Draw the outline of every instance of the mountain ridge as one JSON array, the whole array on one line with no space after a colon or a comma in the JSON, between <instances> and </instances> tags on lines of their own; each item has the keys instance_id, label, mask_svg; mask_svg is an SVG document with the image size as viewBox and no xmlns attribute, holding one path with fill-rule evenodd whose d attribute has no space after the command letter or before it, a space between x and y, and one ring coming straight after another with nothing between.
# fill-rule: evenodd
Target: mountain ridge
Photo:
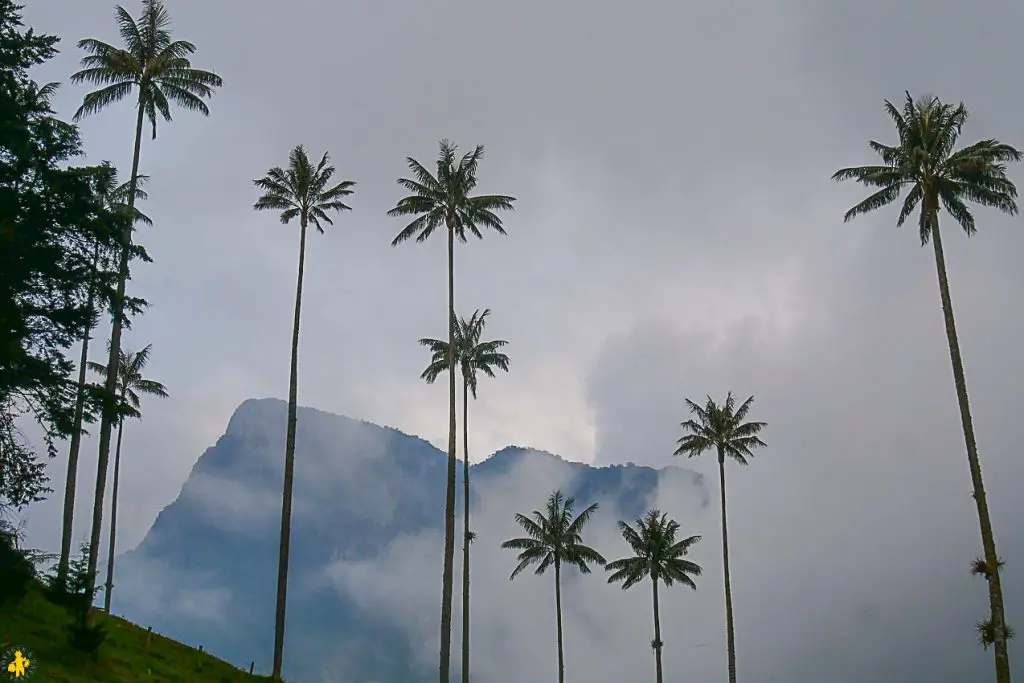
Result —
<instances>
[{"instance_id":1,"label":"mountain ridge","mask_svg":"<svg viewBox=\"0 0 1024 683\"><path fill-rule=\"evenodd\" d=\"M423 644L408 636L409 621L396 618L367 597L365 583L395 563L432 568L440 562L447 455L424 439L397 429L304 406L298 412L286 670L293 678L323 680L327 670L345 680L415 683L432 677L417 655ZM281 485L287 404L277 398L244 400L230 417L224 434L198 458L176 499L163 508L141 542L119 559L114 605L127 617L243 666L251 660L265 668L273 624L273 587L276 581ZM586 504L597 501L606 512L629 520L643 513L666 486L690 492L694 511L707 508L709 497L702 475L679 466L657 469L632 464L596 467L523 446L507 446L472 464L474 531L490 545L507 533L513 512L538 509L554 487ZM477 574L474 591L487 590L500 577ZM458 462L457 476L461 482L463 463Z\"/></svg>"}]
</instances>

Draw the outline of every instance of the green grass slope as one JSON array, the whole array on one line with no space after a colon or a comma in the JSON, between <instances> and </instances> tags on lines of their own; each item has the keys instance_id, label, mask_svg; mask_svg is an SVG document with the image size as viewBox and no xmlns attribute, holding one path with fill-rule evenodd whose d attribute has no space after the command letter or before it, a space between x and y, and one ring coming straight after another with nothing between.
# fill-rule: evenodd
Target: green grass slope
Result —
<instances>
[{"instance_id":1,"label":"green grass slope","mask_svg":"<svg viewBox=\"0 0 1024 683\"><path fill-rule=\"evenodd\" d=\"M101 649L98 661L94 662L76 653L67 646L66 629L71 617L67 610L47 600L40 589L33 587L19 605L0 614L0 656L12 648L24 648L31 656L31 683L46 681L56 683L124 683L133 682L156 683L225 683L269 681L269 677L253 675L217 658L114 616L100 615L107 628L108 636ZM7 671L8 662L4 661L0 667L0 681L15 679Z\"/></svg>"}]
</instances>

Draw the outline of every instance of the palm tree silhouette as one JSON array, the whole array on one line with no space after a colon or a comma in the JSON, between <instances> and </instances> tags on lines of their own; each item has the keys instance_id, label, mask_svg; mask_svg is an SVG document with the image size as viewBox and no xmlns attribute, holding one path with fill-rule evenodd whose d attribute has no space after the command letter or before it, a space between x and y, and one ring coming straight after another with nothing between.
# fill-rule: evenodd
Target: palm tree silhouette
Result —
<instances>
[{"instance_id":1,"label":"palm tree silhouette","mask_svg":"<svg viewBox=\"0 0 1024 683\"><path fill-rule=\"evenodd\" d=\"M556 489L548 499L543 513L535 510L530 517L516 512L515 520L528 536L505 541L501 548L519 550L518 563L510 577L512 581L526 568L536 565L535 575L541 575L550 567L554 567L558 665L558 682L564 683L564 662L561 593L561 570L564 565L576 566L582 574L591 574L590 563L604 566L606 561L600 553L582 542L582 532L599 506L595 502L573 518L575 500L572 496L563 499L562 493Z\"/></svg>"},{"instance_id":2,"label":"palm tree silhouette","mask_svg":"<svg viewBox=\"0 0 1024 683\"><path fill-rule=\"evenodd\" d=\"M148 363L152 345L151 343L136 353L128 350L122 350L119 361L120 365L118 372L118 400L119 410L112 492L111 514L108 550L107 576L105 585L104 610L109 613L112 597L115 552L116 544L116 530L122 438L124 422L125 418L141 418L141 394L163 397L168 397L168 392L164 385L156 381L145 379L142 373ZM107 374L106 366L93 362L88 362L89 369L103 376Z\"/></svg>"},{"instance_id":3,"label":"palm tree silhouette","mask_svg":"<svg viewBox=\"0 0 1024 683\"><path fill-rule=\"evenodd\" d=\"M193 68L189 59L196 49L192 43L172 39L169 14L160 0L142 0L142 13L136 21L122 6L115 7L115 19L125 47L119 48L94 38L79 40L78 47L90 53L81 60L82 69L71 76L72 83L89 83L102 87L86 94L74 117L76 122L136 93L137 112L133 155L126 209L131 214L137 195L142 132L145 118L151 122L153 139L156 135L158 113L166 122L171 120L170 103L208 116L209 111L205 102L222 83L221 78L213 73ZM97 566L112 428L117 416L116 403L117 373L124 320L125 289L129 271L133 224L126 220L119 259L117 292L111 309L112 325L105 383L105 400L101 418L97 475L88 561L89 589L93 591Z\"/></svg>"},{"instance_id":4,"label":"palm tree silhouette","mask_svg":"<svg viewBox=\"0 0 1024 683\"><path fill-rule=\"evenodd\" d=\"M455 328L455 355L463 376L463 404L464 486L463 505L464 517L463 580L462 683L469 683L469 625L470 545L475 536L470 528L470 470L468 448L468 394L472 393L473 399L477 399L477 371L493 378L495 367L508 373L509 363L508 356L498 350L509 343L504 340L480 341L490 309L476 310L469 320L460 319ZM421 377L432 384L440 374L448 368L449 347L447 341L432 339L421 339L420 344L429 348L432 353L431 361Z\"/></svg>"},{"instance_id":5,"label":"palm tree silhouette","mask_svg":"<svg viewBox=\"0 0 1024 683\"><path fill-rule=\"evenodd\" d=\"M293 487L297 414L298 351L306 243L308 225L312 223L320 234L325 234L323 223L334 225L328 211L345 211L351 209L341 200L352 194L353 181L343 181L330 186L335 170L329 163L329 155L325 152L319 163L314 167L301 144L290 152L288 168L272 167L263 178L254 180L254 184L265 193L254 203L254 209L279 211L281 223L286 224L298 217L300 225L300 240L291 346L289 390L280 540L278 581L276 603L273 679L280 680L283 657Z\"/></svg>"},{"instance_id":6,"label":"palm tree silhouette","mask_svg":"<svg viewBox=\"0 0 1024 683\"><path fill-rule=\"evenodd\" d=\"M741 465L747 465L754 448L765 447L765 443L757 436L766 425L762 422L745 422L754 399L753 395L737 408L731 391L720 406L709 395L703 407L688 399L687 405L695 418L682 423L684 435L678 442L678 447L673 455L695 457L708 450L717 451L720 478L723 551L723 570L725 589L727 640L728 674L730 683L736 683L735 642L726 507L725 461L727 456Z\"/></svg>"},{"instance_id":7,"label":"palm tree silhouette","mask_svg":"<svg viewBox=\"0 0 1024 683\"><path fill-rule=\"evenodd\" d=\"M609 583L623 582L622 589L628 589L646 578L651 578L653 595L654 637L652 644L655 654L657 683L663 683L662 651L663 645L661 638L658 585L660 580L668 588L677 582L696 590L696 585L691 577L701 575L702 570L700 566L684 558L690 548L701 540L699 535L677 540L679 524L657 509L652 509L643 517L637 519L635 528L624 521L618 522L623 536L635 555L607 563L606 570L614 572L608 578Z\"/></svg>"},{"instance_id":8,"label":"palm tree silhouette","mask_svg":"<svg viewBox=\"0 0 1024 683\"><path fill-rule=\"evenodd\" d=\"M398 184L412 193L402 199L388 212L388 216L416 216L392 241L393 247L414 237L417 242L424 242L440 227L444 227L448 235L448 264L449 390L449 431L445 513L445 539L443 564L439 664L439 683L450 683L450 665L455 518L456 460L456 391L455 368L454 241L466 242L466 232L482 239L481 228L489 228L500 234L506 234L502 222L495 212L512 209L515 198L503 195L471 195L477 184L478 165L484 154L484 147L479 145L460 159L456 159L456 146L444 138L440 143L435 175L410 156L406 160L413 177L397 179Z\"/></svg>"},{"instance_id":9,"label":"palm tree silhouette","mask_svg":"<svg viewBox=\"0 0 1024 683\"><path fill-rule=\"evenodd\" d=\"M983 547L983 558L974 564L974 571L988 580L991 617L978 625L982 644L993 645L997 683L1011 683L1007 643L1009 632L1006 622L1000 575L1001 562L997 553L970 410L962 359L955 323L938 221L941 205L969 237L976 232L976 223L966 202L973 202L1014 216L1018 212L1016 187L1007 175L1006 163L1020 161L1023 155L1017 149L990 138L953 151L969 115L962 102L955 107L933 96L915 101L908 91L902 112L886 99L884 107L896 126L899 142L893 146L871 141L870 146L881 158L883 164L841 169L832 176L835 181L854 180L877 191L845 213L844 222L892 203L908 188L896 224L900 227L920 206L918 225L922 246L932 241L945 327Z\"/></svg>"}]
</instances>

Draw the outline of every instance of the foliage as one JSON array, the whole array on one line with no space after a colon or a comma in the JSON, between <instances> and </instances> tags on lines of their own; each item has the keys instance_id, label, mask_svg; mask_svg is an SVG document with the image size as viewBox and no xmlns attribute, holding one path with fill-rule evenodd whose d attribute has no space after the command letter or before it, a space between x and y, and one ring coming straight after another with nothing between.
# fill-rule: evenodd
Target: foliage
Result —
<instances>
[{"instance_id":1,"label":"foliage","mask_svg":"<svg viewBox=\"0 0 1024 683\"><path fill-rule=\"evenodd\" d=\"M619 527L625 540L633 551L633 556L609 562L605 568L613 573L608 578L609 583L622 582L622 589L628 589L646 578L662 581L668 587L678 582L695 590L696 585L691 577L700 576L702 571L700 566L684 558L691 547L701 540L700 535L677 540L680 525L659 510L653 508L644 516L636 520L635 527L624 521L619 521Z\"/></svg>"},{"instance_id":2,"label":"foliage","mask_svg":"<svg viewBox=\"0 0 1024 683\"><path fill-rule=\"evenodd\" d=\"M896 225L901 226L920 204L919 233L922 245L927 245L940 203L969 236L976 232L975 219L965 202L969 201L1013 215L1017 213L1017 189L1006 173L1006 163L1022 161L1022 154L1017 149L993 139L983 140L954 151L969 114L962 102L955 107L932 96L914 100L908 91L902 112L886 99L885 110L896 125L899 141L898 145L887 145L871 140L869 146L882 158L882 165L845 168L832 175L835 181L853 180L878 190L845 213L844 220L849 221L895 201L908 188Z\"/></svg>"},{"instance_id":3,"label":"foliage","mask_svg":"<svg viewBox=\"0 0 1024 683\"><path fill-rule=\"evenodd\" d=\"M724 402L720 406L708 395L704 407L686 398L687 406L696 419L687 420L681 425L685 433L678 441L678 447L674 454L695 457L710 449L716 449L721 459L728 457L743 465L749 464L747 459L753 456L752 449L767 446L757 435L767 426L764 422L744 422L753 403L754 397L750 397L737 408L733 394L729 392Z\"/></svg>"},{"instance_id":4,"label":"foliage","mask_svg":"<svg viewBox=\"0 0 1024 683\"><path fill-rule=\"evenodd\" d=\"M414 177L398 179L398 184L413 194L403 198L388 212L389 216L417 216L391 242L395 246L415 236L417 242L422 242L429 238L438 227L443 226L452 230L459 241L466 242L466 231L482 239L481 227L490 228L502 235L506 234L501 220L494 211L512 209L516 198L503 195L471 195L477 184L477 173L479 162L484 156L484 147L480 144L456 162L456 146L445 138L440 143L440 152L436 164L436 176L413 158L407 156L407 164Z\"/></svg>"},{"instance_id":5,"label":"foliage","mask_svg":"<svg viewBox=\"0 0 1024 683\"><path fill-rule=\"evenodd\" d=\"M75 115L75 120L94 114L138 91L138 99L152 127L152 138L156 137L158 113L166 122L171 122L170 103L208 116L209 111L204 99L211 97L215 88L222 86L222 79L214 73L193 68L188 57L196 52L196 47L188 41L172 40L169 14L160 0L142 0L143 10L137 21L121 6L115 7L115 18L124 47L118 48L97 39L87 38L79 41L78 47L89 53L81 62L82 69L71 76L72 83L86 83L103 86L87 94Z\"/></svg>"},{"instance_id":6,"label":"foliage","mask_svg":"<svg viewBox=\"0 0 1024 683\"><path fill-rule=\"evenodd\" d=\"M484 311L476 310L469 320L463 318L453 321L454 341L456 364L460 367L464 381L474 399L477 397L477 373L481 372L491 378L495 377L493 367L508 372L509 368L509 357L498 350L509 343L505 340L480 341L490 309ZM428 383L433 383L441 373L448 369L449 359L449 346L447 341L428 338L418 340L420 344L431 350L431 361L420 377Z\"/></svg>"},{"instance_id":7,"label":"foliage","mask_svg":"<svg viewBox=\"0 0 1024 683\"><path fill-rule=\"evenodd\" d=\"M168 397L168 391L162 383L144 378L143 372L148 362L152 343L137 352L121 349L117 376L118 382L118 410L120 417L119 422L127 418L141 418L140 410L141 402L139 393L162 397ZM102 364L90 361L87 368L104 377L107 373L107 367Z\"/></svg>"},{"instance_id":8,"label":"foliage","mask_svg":"<svg viewBox=\"0 0 1024 683\"><path fill-rule=\"evenodd\" d=\"M18 530L5 519L0 518L0 609L6 610L21 602L36 576L34 564L25 551L20 547Z\"/></svg>"},{"instance_id":9,"label":"foliage","mask_svg":"<svg viewBox=\"0 0 1024 683\"><path fill-rule=\"evenodd\" d=\"M978 642L982 647L984 651L990 647L995 645L996 641L996 633L994 623L992 619L986 619L976 623L975 626L978 636ZM1015 630L1008 625L1004 628L1006 641L1012 640L1015 636Z\"/></svg>"},{"instance_id":10,"label":"foliage","mask_svg":"<svg viewBox=\"0 0 1024 683\"><path fill-rule=\"evenodd\" d=\"M322 235L325 231L321 222L334 225L327 211L352 210L341 200L353 193L354 181L342 181L328 188L335 171L335 167L329 164L329 155L325 152L318 164L313 166L303 146L299 144L290 152L288 168L272 167L264 177L253 181L264 193L254 205L254 210L280 210L280 220L284 225L297 217L311 222Z\"/></svg>"},{"instance_id":11,"label":"foliage","mask_svg":"<svg viewBox=\"0 0 1024 683\"><path fill-rule=\"evenodd\" d=\"M95 583L89 573L89 545L84 544L77 558L72 561L68 574L67 584L59 585L60 579L50 586L61 592L61 602L70 609L72 616L67 628L68 644L74 650L94 660L99 659L99 650L106 638L106 626L102 621L92 619L92 604L98 590L93 587Z\"/></svg>"},{"instance_id":12,"label":"foliage","mask_svg":"<svg viewBox=\"0 0 1024 683\"><path fill-rule=\"evenodd\" d=\"M575 500L572 496L563 499L562 493L557 490L548 497L544 512L534 510L531 517L516 512L515 521L526 532L527 537L511 539L503 543L501 548L519 550L518 563L509 579L513 579L526 568L536 564L535 574L539 575L555 564L576 566L583 574L591 573L590 564L605 565L605 559L600 553L582 542L582 532L598 507L597 503L592 504L573 518Z\"/></svg>"},{"instance_id":13,"label":"foliage","mask_svg":"<svg viewBox=\"0 0 1024 683\"><path fill-rule=\"evenodd\" d=\"M45 468L18 428L18 416L31 416L43 429L49 455L55 455L54 441L72 432L77 387L71 376L73 362L64 355L94 314L87 302L89 288L95 281L97 297L107 300L113 294L109 277L93 278L92 257L96 246L109 250L117 247L120 219L104 208L95 191L104 168L68 168L67 163L82 153L77 127L57 119L48 101L57 84L38 85L28 75L28 70L55 56L57 37L37 34L22 27L20 7L9 0L0 1L0 99L0 254L0 497L18 508L47 494Z\"/></svg>"}]
</instances>

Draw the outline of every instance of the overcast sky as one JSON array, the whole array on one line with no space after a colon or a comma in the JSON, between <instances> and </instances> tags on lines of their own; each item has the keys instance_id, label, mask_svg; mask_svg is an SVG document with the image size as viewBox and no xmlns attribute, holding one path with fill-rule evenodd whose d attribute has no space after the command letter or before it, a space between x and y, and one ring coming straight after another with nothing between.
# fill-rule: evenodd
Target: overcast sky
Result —
<instances>
[{"instance_id":1,"label":"overcast sky","mask_svg":"<svg viewBox=\"0 0 1024 683\"><path fill-rule=\"evenodd\" d=\"M950 0L801 0L611 3L601 0L493 2L357 0L345 3L170 0L176 36L198 44L194 64L224 76L208 119L183 111L143 144L142 171L153 177L146 211L157 224L139 234L156 263L138 268L130 288L152 304L127 337L128 349L154 344L149 376L169 385L170 399L145 402L145 421L126 426L120 541L134 547L161 507L173 500L198 455L222 433L233 410L245 397L286 396L298 229L252 211L256 179L302 142L314 156L329 150L340 178L358 181L350 212L309 242L300 363L299 402L403 429L443 446L447 431L445 385L425 386L418 377L427 358L415 339L445 334L444 236L423 245L389 246L403 224L384 215L400 196L406 155L432 163L440 137L487 146L479 189L519 197L504 238L493 234L456 249L457 309L492 308L487 335L510 340L511 374L483 382L469 432L478 455L517 442L587 462L669 463L686 397L756 394L754 416L769 421L768 448L745 470L734 469L729 497L741 645L752 646L755 619L784 632L789 613L757 614L764 592L798 598L814 582L845 588L815 607L858 616L841 625L872 644L847 651L890 657L893 676L918 657L900 638L943 639L961 661L991 663L973 643L972 623L986 615L984 585L968 576L968 563L980 550L932 260L912 228L895 230L895 207L844 226L841 215L865 190L829 182L837 167L874 162L866 141L895 139L882 100L928 92L969 105L965 142L989 136L1024 145L1020 73L1024 4L1008 0L964 4ZM1010 621L1022 628L1024 543L1012 504L1024 480L1019 448L1022 311L1021 220L978 209L979 235L969 241L947 221L945 246L980 450L1006 576ZM117 40L108 0L30 0L25 19L39 30L62 35L64 53L37 73L40 80L66 80L81 56L73 41L85 36ZM82 124L89 159L130 167L133 113L127 102ZM52 548L59 545L59 497L29 510L29 542ZM84 536L94 477L94 442L85 442L76 530ZM878 608L912 594L889 634L871 621ZM85 90L66 84L54 102L70 119ZM791 656L797 657L819 622L792 629ZM54 489L63 490L63 457L51 468ZM711 460L692 465L714 475Z\"/></svg>"}]
</instances>

